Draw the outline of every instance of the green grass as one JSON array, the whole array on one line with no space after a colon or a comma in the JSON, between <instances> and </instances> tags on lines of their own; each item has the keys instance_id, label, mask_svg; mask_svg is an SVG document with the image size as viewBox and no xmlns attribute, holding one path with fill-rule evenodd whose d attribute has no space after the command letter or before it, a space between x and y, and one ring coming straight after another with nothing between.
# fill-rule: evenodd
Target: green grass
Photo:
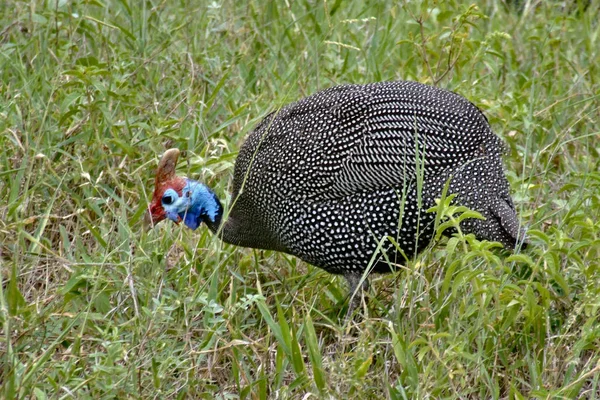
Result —
<instances>
[{"instance_id":1,"label":"green grass","mask_svg":"<svg viewBox=\"0 0 600 400\"><path fill-rule=\"evenodd\" d=\"M362 1L259 1L7 0L0 5L0 259L0 398L121 398L379 398L402 399L451 398L600 398L600 51L599 2L528 2L521 8L492 0L470 5L455 1L388 4ZM152 185L157 159L167 146L187 151L179 171L210 184L227 205L236 150L262 116L282 105L332 85L408 78L459 92L483 109L495 131L509 144L506 167L521 220L529 227L532 246L521 254L503 255L489 243L462 237L436 245L393 274L373 277L370 303L354 328L341 321L347 292L344 281L284 254L237 248L220 243L205 228L193 232L166 222L146 235L140 224Z\"/></svg>"}]
</instances>

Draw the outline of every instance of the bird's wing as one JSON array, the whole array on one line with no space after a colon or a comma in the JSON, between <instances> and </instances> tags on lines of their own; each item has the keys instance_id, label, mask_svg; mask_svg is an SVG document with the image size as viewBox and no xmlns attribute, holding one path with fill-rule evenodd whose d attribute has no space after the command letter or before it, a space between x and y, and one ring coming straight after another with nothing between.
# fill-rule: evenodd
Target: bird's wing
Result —
<instances>
[{"instance_id":1,"label":"bird's wing","mask_svg":"<svg viewBox=\"0 0 600 400\"><path fill-rule=\"evenodd\" d=\"M319 196L338 197L361 191L370 191L388 187L401 188L407 184L461 165L468 160L484 155L498 154L501 150L500 140L491 130L481 112L464 98L449 92L414 83L399 82L373 88L363 86L343 94L331 107L323 109L312 118L335 119L335 131L331 131L329 122L322 128L329 131L323 138L323 143L320 147L322 156L315 158L315 166L313 193Z\"/></svg>"},{"instance_id":2,"label":"bird's wing","mask_svg":"<svg viewBox=\"0 0 600 400\"><path fill-rule=\"evenodd\" d=\"M234 196L246 190L276 191L285 196L297 196L315 199L338 198L358 192L392 187L401 189L408 183L459 165L465 160L502 151L499 139L491 130L482 113L466 99L451 92L413 82L387 82L367 85L346 85L330 88L273 112L262 121L250 135L240 150L234 174Z\"/></svg>"}]
</instances>

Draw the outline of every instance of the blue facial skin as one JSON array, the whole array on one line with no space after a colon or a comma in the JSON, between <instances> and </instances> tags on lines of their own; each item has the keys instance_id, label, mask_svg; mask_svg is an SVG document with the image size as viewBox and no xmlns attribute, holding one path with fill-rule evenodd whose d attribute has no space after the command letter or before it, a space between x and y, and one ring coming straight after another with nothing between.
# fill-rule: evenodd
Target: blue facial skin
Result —
<instances>
[{"instance_id":1,"label":"blue facial skin","mask_svg":"<svg viewBox=\"0 0 600 400\"><path fill-rule=\"evenodd\" d=\"M222 211L221 206L214 192L205 185L196 181L190 179L186 179L186 184L182 190L182 197L173 189L167 189L164 193L161 202L166 214L167 218L175 222L183 221L185 225L194 230L206 219L214 224Z\"/></svg>"}]
</instances>

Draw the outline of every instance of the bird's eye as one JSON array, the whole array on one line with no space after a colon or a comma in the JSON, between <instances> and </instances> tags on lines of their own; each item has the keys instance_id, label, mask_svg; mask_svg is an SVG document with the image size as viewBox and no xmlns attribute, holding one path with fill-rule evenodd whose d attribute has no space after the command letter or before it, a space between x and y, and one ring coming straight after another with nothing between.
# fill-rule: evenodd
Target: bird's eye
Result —
<instances>
[{"instance_id":1,"label":"bird's eye","mask_svg":"<svg viewBox=\"0 0 600 400\"><path fill-rule=\"evenodd\" d=\"M164 195L162 199L162 203L165 205L169 205L173 203L173 196L169 194L165 195Z\"/></svg>"}]
</instances>

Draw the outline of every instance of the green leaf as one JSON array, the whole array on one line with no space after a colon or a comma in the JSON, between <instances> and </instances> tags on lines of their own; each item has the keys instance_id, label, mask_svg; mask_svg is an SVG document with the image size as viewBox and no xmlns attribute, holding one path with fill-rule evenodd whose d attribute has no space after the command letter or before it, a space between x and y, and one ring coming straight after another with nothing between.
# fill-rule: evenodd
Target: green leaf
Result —
<instances>
[{"instance_id":1,"label":"green leaf","mask_svg":"<svg viewBox=\"0 0 600 400\"><path fill-rule=\"evenodd\" d=\"M310 312L307 312L304 321L304 334L305 342L308 348L309 354L309 359L311 363L314 380L318 390L322 395L325 393L326 385L326 377L322 367L322 358L321 351L316 333L314 327Z\"/></svg>"},{"instance_id":2,"label":"green leaf","mask_svg":"<svg viewBox=\"0 0 600 400\"><path fill-rule=\"evenodd\" d=\"M37 388L34 388L33 392L37 400L45 400L48 398L45 392L40 389L41 388L35 387Z\"/></svg>"},{"instance_id":3,"label":"green leaf","mask_svg":"<svg viewBox=\"0 0 600 400\"><path fill-rule=\"evenodd\" d=\"M112 308L112 307L110 303L110 297L106 291L101 291L103 292L98 293L94 300L94 304L97 311L104 314L108 313Z\"/></svg>"},{"instance_id":4,"label":"green leaf","mask_svg":"<svg viewBox=\"0 0 600 400\"><path fill-rule=\"evenodd\" d=\"M512 254L506 258L507 263L508 262L518 262L523 263L531 267L535 267L536 263L532 260L530 256L526 254L521 253L519 254Z\"/></svg>"},{"instance_id":5,"label":"green leaf","mask_svg":"<svg viewBox=\"0 0 600 400\"><path fill-rule=\"evenodd\" d=\"M93 56L84 56L86 57L82 57L78 58L75 62L75 66L76 65L87 67L94 66L99 66L99 63L97 58Z\"/></svg>"},{"instance_id":6,"label":"green leaf","mask_svg":"<svg viewBox=\"0 0 600 400\"><path fill-rule=\"evenodd\" d=\"M289 333L289 325L286 331L286 336L284 337L281 326L275 322L270 313L263 298L257 300L256 305L262 316L264 320L267 324L275 337L278 343L283 349L286 355L291 359L291 350L290 346L291 336ZM287 323L281 324L285 326L288 324Z\"/></svg>"},{"instance_id":7,"label":"green leaf","mask_svg":"<svg viewBox=\"0 0 600 400\"><path fill-rule=\"evenodd\" d=\"M355 374L357 379L360 379L364 377L368 371L372 363L372 356L370 356L365 360L364 360L356 370Z\"/></svg>"},{"instance_id":8,"label":"green leaf","mask_svg":"<svg viewBox=\"0 0 600 400\"><path fill-rule=\"evenodd\" d=\"M388 326L388 330L392 337L392 346L396 359L403 369L407 371L410 384L415 388L418 386L419 380L419 376L415 358L413 356L402 337L396 333L391 322Z\"/></svg>"},{"instance_id":9,"label":"green leaf","mask_svg":"<svg viewBox=\"0 0 600 400\"><path fill-rule=\"evenodd\" d=\"M305 375L305 368L302 349L301 348L297 336L295 325L292 325L291 334L292 332L291 339L292 361L293 369L298 377Z\"/></svg>"},{"instance_id":10,"label":"green leaf","mask_svg":"<svg viewBox=\"0 0 600 400\"><path fill-rule=\"evenodd\" d=\"M15 316L19 314L26 303L25 300L18 287L18 273L16 263L13 263L11 274L8 284L6 298L8 305L8 310L10 315Z\"/></svg>"}]
</instances>

